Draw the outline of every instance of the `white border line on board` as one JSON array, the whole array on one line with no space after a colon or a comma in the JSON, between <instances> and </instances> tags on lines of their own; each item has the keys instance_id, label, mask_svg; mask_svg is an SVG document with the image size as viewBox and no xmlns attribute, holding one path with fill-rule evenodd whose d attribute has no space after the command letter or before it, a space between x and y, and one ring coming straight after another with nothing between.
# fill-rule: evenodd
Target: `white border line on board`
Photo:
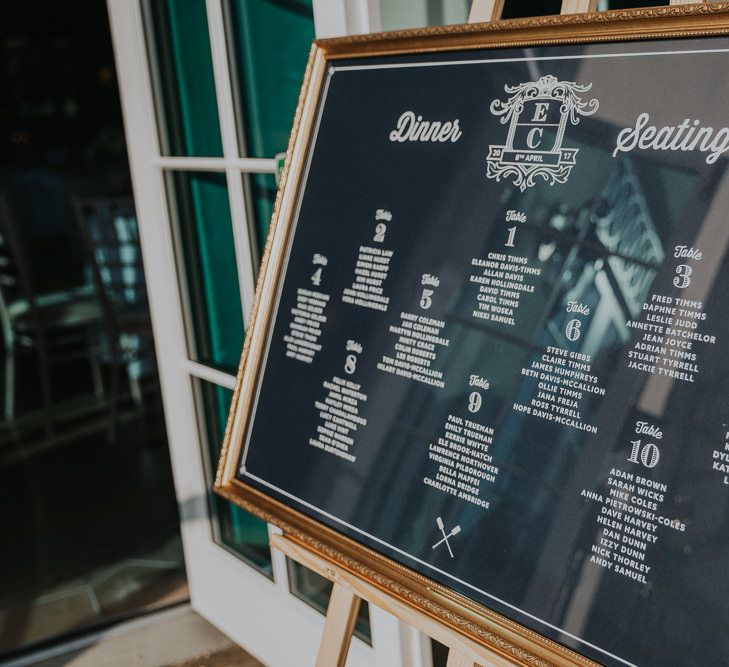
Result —
<instances>
[{"instance_id":1,"label":"white border line on board","mask_svg":"<svg viewBox=\"0 0 729 667\"><path fill-rule=\"evenodd\" d=\"M460 66L465 65L536 61L566 60L585 59L631 57L675 55L686 55L705 54L728 53L729 49L706 49L704 50L660 51L605 54L591 54L556 56L537 56L531 57L465 60L427 62L395 63L386 63L370 65L333 66L336 71L351 71L381 69L397 69L419 67Z\"/></svg>"}]
</instances>

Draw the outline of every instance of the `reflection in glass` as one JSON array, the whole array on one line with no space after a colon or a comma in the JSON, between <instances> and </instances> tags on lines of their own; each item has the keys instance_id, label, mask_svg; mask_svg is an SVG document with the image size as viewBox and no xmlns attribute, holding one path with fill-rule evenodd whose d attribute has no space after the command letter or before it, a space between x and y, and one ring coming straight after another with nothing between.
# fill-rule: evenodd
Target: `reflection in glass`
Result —
<instances>
[{"instance_id":1,"label":"reflection in glass","mask_svg":"<svg viewBox=\"0 0 729 667\"><path fill-rule=\"evenodd\" d=\"M561 0L540 0L537 2L524 3L517 0L505 0L501 18L505 19L520 18L532 16L537 16L559 14L561 9Z\"/></svg>"},{"instance_id":2,"label":"reflection in glass","mask_svg":"<svg viewBox=\"0 0 729 667\"><path fill-rule=\"evenodd\" d=\"M266 523L217 495L211 493L214 535L218 542L270 578L273 577L267 527ZM207 382L198 380L196 384L201 413L200 418L204 421L206 446L204 453L210 489L212 488L232 395L230 390Z\"/></svg>"},{"instance_id":3,"label":"reflection in glass","mask_svg":"<svg viewBox=\"0 0 729 667\"><path fill-rule=\"evenodd\" d=\"M160 141L165 155L222 157L222 150L205 0L149 0L144 4L149 34L149 41L155 52L153 57L158 120L162 135Z\"/></svg>"},{"instance_id":4,"label":"reflection in glass","mask_svg":"<svg viewBox=\"0 0 729 667\"><path fill-rule=\"evenodd\" d=\"M412 0L408 2L402 2L398 0L380 0L380 14L382 29L386 31L422 27L466 23L471 3L470 0Z\"/></svg>"},{"instance_id":5,"label":"reflection in glass","mask_svg":"<svg viewBox=\"0 0 729 667\"><path fill-rule=\"evenodd\" d=\"M273 174L256 173L243 175L253 206L257 247L260 255L264 248L277 192L276 180Z\"/></svg>"},{"instance_id":6,"label":"reflection in glass","mask_svg":"<svg viewBox=\"0 0 729 667\"><path fill-rule=\"evenodd\" d=\"M191 354L197 360L231 371L237 369L244 333L233 233L225 174L216 173L177 172L167 180L179 239L181 273L188 290L188 325L191 329Z\"/></svg>"},{"instance_id":7,"label":"reflection in glass","mask_svg":"<svg viewBox=\"0 0 729 667\"><path fill-rule=\"evenodd\" d=\"M383 30L391 30L462 23L466 23L471 3L467 0L413 0L409 2L402 2L398 0L380 0L380 11ZM505 0L501 18L508 19L560 14L562 4L562 0L541 0L534 2L525 2L518 0ZM669 0L598 0L598 11L667 5Z\"/></svg>"},{"instance_id":8,"label":"reflection in glass","mask_svg":"<svg viewBox=\"0 0 729 667\"><path fill-rule=\"evenodd\" d=\"M332 590L332 582L297 562L287 559L288 574L291 593L323 614L326 613ZM355 626L355 635L367 643L371 645L372 639L368 603L363 600L360 605Z\"/></svg>"},{"instance_id":9,"label":"reflection in glass","mask_svg":"<svg viewBox=\"0 0 729 667\"><path fill-rule=\"evenodd\" d=\"M188 595L141 256L136 213L133 205L108 20L104 3L82 0L72 3L20 3L3 3L0 27L3 140L0 158L0 406L0 664L11 654L186 600Z\"/></svg>"},{"instance_id":10,"label":"reflection in glass","mask_svg":"<svg viewBox=\"0 0 729 667\"><path fill-rule=\"evenodd\" d=\"M235 67L237 71L238 104L240 108L237 118L245 119L243 127L239 127L240 154L256 157L269 157L286 150L290 130L311 43L314 38L313 12L311 0L294 0L283 3L270 0L228 0L228 17L234 44Z\"/></svg>"},{"instance_id":11,"label":"reflection in glass","mask_svg":"<svg viewBox=\"0 0 729 667\"><path fill-rule=\"evenodd\" d=\"M670 4L668 0L598 0L598 10L616 10L637 8L642 7L665 6Z\"/></svg>"},{"instance_id":12,"label":"reflection in glass","mask_svg":"<svg viewBox=\"0 0 729 667\"><path fill-rule=\"evenodd\" d=\"M449 648L434 639L430 639L433 667L446 667L448 658Z\"/></svg>"}]
</instances>

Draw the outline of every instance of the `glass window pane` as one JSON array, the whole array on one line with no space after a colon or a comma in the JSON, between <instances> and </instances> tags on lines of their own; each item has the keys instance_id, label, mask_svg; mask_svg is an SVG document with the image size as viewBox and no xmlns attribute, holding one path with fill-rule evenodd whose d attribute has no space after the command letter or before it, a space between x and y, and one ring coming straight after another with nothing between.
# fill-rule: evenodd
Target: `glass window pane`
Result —
<instances>
[{"instance_id":1,"label":"glass window pane","mask_svg":"<svg viewBox=\"0 0 729 667\"><path fill-rule=\"evenodd\" d=\"M380 9L382 30L393 30L450 24L467 23L471 0L409 0L405 3L400 0L380 0Z\"/></svg>"},{"instance_id":2,"label":"glass window pane","mask_svg":"<svg viewBox=\"0 0 729 667\"><path fill-rule=\"evenodd\" d=\"M229 0L228 15L234 43L234 51L238 96L242 110L236 116L245 118L245 130L239 132L242 153L257 157L270 157L286 149L290 130L311 43L314 38L312 0Z\"/></svg>"},{"instance_id":3,"label":"glass window pane","mask_svg":"<svg viewBox=\"0 0 729 667\"><path fill-rule=\"evenodd\" d=\"M434 639L431 638L432 667L446 667L448 658L449 648Z\"/></svg>"},{"instance_id":4,"label":"glass window pane","mask_svg":"<svg viewBox=\"0 0 729 667\"><path fill-rule=\"evenodd\" d=\"M669 0L598 0L598 10L602 11L608 9L612 10L645 7L662 6L669 5Z\"/></svg>"},{"instance_id":5,"label":"glass window pane","mask_svg":"<svg viewBox=\"0 0 729 667\"><path fill-rule=\"evenodd\" d=\"M326 612L332 590L332 583L327 579L298 563L287 558L287 566L289 577L289 584L291 593L308 604L324 615ZM371 627L368 606L367 602L361 602L355 627L355 635L367 643L372 645Z\"/></svg>"},{"instance_id":6,"label":"glass window pane","mask_svg":"<svg viewBox=\"0 0 729 667\"><path fill-rule=\"evenodd\" d=\"M192 329L191 354L198 361L234 372L237 367L243 342L244 331L230 209L225 174L217 173L177 172L170 178L172 212L176 212L176 225L182 257L177 258L188 290L188 325Z\"/></svg>"},{"instance_id":7,"label":"glass window pane","mask_svg":"<svg viewBox=\"0 0 729 667\"><path fill-rule=\"evenodd\" d=\"M406 2L399 0L380 0L380 12L383 31L461 23L467 22L471 0L410 0ZM501 18L507 19L556 14L560 13L562 0L540 0L536 2L525 2L517 0L506 0ZM669 4L667 0L598 0L598 10L634 8Z\"/></svg>"},{"instance_id":8,"label":"glass window pane","mask_svg":"<svg viewBox=\"0 0 729 667\"><path fill-rule=\"evenodd\" d=\"M560 14L561 8L562 0L540 0L537 2L524 3L517 0L506 0L502 14L502 19L520 18L534 16Z\"/></svg>"},{"instance_id":9,"label":"glass window pane","mask_svg":"<svg viewBox=\"0 0 729 667\"><path fill-rule=\"evenodd\" d=\"M4 2L0 21L2 112L0 219L0 322L0 527L0 665L36 663L30 652L53 647L93 631L188 600L178 514L167 443L137 221L132 196L115 65L106 2L84 0L77 2ZM70 664L76 658L68 656L51 661Z\"/></svg>"},{"instance_id":10,"label":"glass window pane","mask_svg":"<svg viewBox=\"0 0 729 667\"><path fill-rule=\"evenodd\" d=\"M153 60L157 98L157 108L163 151L166 155L218 157L223 155L213 73L205 0L149 0L145 5L149 28L150 54Z\"/></svg>"},{"instance_id":11,"label":"glass window pane","mask_svg":"<svg viewBox=\"0 0 729 667\"><path fill-rule=\"evenodd\" d=\"M502 18L506 19L557 14L561 11L562 0L541 0L538 2L524 3L517 0L506 0L502 14ZM665 5L669 4L668 0L598 0L598 10L602 11L610 9L626 9L642 7Z\"/></svg>"},{"instance_id":12,"label":"glass window pane","mask_svg":"<svg viewBox=\"0 0 729 667\"><path fill-rule=\"evenodd\" d=\"M213 533L217 542L272 579L271 557L266 523L215 494L211 494L211 509L214 517ZM204 421L205 429L206 449L203 453L207 461L206 467L210 489L213 483L226 423L232 392L227 389L204 381L196 380L197 391L201 408L199 418Z\"/></svg>"},{"instance_id":13,"label":"glass window pane","mask_svg":"<svg viewBox=\"0 0 729 667\"><path fill-rule=\"evenodd\" d=\"M260 255L264 247L277 192L276 180L273 174L258 173L256 174L243 174L244 182L247 186L252 202L254 225L256 236L257 247Z\"/></svg>"}]
</instances>

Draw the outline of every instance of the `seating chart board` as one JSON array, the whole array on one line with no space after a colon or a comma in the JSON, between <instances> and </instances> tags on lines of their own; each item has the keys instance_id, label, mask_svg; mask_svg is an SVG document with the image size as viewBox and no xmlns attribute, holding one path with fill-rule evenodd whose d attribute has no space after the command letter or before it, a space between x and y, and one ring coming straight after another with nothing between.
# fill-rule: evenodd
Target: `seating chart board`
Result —
<instances>
[{"instance_id":1,"label":"seating chart board","mask_svg":"<svg viewBox=\"0 0 729 667\"><path fill-rule=\"evenodd\" d=\"M271 242L281 270L264 276L260 294L268 315L257 324L243 379L248 387L228 488L249 488L592 661L609 666L671 667L729 664L729 156L729 38L710 38L461 50L331 59L323 72L286 228Z\"/></svg>"}]
</instances>

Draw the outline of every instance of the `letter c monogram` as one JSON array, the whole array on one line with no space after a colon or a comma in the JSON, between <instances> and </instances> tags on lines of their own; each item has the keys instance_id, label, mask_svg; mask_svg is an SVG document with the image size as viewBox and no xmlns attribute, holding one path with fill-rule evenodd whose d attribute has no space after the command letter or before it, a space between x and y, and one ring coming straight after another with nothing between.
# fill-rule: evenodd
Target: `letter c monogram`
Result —
<instances>
[{"instance_id":1,"label":"letter c monogram","mask_svg":"<svg viewBox=\"0 0 729 667\"><path fill-rule=\"evenodd\" d=\"M543 133L543 128L536 127L530 130L527 136L526 143L530 149L536 149L541 142L542 137ZM539 138L535 140L535 135L538 135Z\"/></svg>"}]
</instances>

